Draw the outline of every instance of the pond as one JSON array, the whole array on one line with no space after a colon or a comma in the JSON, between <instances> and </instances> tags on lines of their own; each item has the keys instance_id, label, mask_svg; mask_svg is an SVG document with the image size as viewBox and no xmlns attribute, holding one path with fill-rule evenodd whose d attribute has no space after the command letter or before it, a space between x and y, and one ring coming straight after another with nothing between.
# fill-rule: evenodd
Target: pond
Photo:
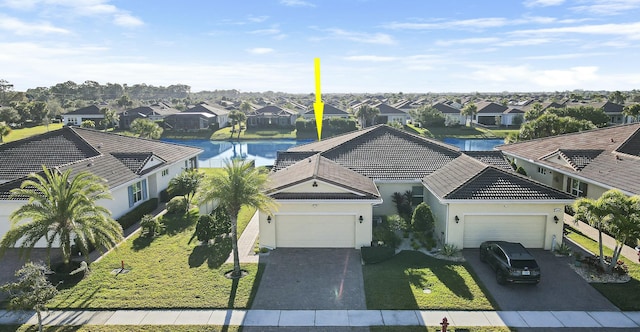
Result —
<instances>
[{"instance_id":1,"label":"pond","mask_svg":"<svg viewBox=\"0 0 640 332\"><path fill-rule=\"evenodd\" d=\"M255 166L272 166L277 156L277 151L283 151L295 146L312 142L314 140L298 140L290 139L268 140L234 141L198 140L185 140L163 139L163 141L198 147L204 150L198 157L200 167L223 167L224 161L234 158L241 158L255 161ZM456 146L465 151L491 150L497 145L504 144L504 139L470 139L444 138L444 142Z\"/></svg>"}]
</instances>

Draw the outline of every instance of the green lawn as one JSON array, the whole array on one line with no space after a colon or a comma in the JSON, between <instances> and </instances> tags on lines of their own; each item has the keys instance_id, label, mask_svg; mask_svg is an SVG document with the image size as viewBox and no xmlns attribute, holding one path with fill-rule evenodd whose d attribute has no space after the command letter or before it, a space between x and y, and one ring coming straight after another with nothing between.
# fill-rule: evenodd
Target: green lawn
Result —
<instances>
[{"instance_id":1,"label":"green lawn","mask_svg":"<svg viewBox=\"0 0 640 332\"><path fill-rule=\"evenodd\" d=\"M3 138L4 143L22 139L28 137L35 135L62 128L63 124L60 123L49 124L48 129L44 125L26 128L16 129L12 129L11 133Z\"/></svg>"},{"instance_id":2,"label":"green lawn","mask_svg":"<svg viewBox=\"0 0 640 332\"><path fill-rule=\"evenodd\" d=\"M261 276L263 265L253 264L243 264L242 268L249 272L248 276L235 281L224 277L224 273L232 269L232 264L223 264L231 250L231 243L228 238L210 246L199 246L194 243L189 244L198 212L193 211L186 217L168 216L164 218L166 226L166 233L152 240L144 237L139 237L139 233L123 243L118 249L108 254L100 261L91 265L91 274L72 288L64 289L50 302L49 307L59 309L172 308L249 308ZM249 209L243 209L238 222L238 232L242 232L253 214ZM115 275L110 273L121 266L122 260L130 273Z\"/></svg>"},{"instance_id":3,"label":"green lawn","mask_svg":"<svg viewBox=\"0 0 640 332\"><path fill-rule=\"evenodd\" d=\"M629 311L636 311L640 310L640 265L635 261L631 261L624 257L621 258L629 268L629 275L633 278L627 283L620 284L608 283L592 283L591 285L606 297L615 305L622 310ZM599 253L598 242L591 239L572 229L568 236L569 238L579 244L593 253ZM612 250L605 246L604 251L604 256L612 256Z\"/></svg>"},{"instance_id":4,"label":"green lawn","mask_svg":"<svg viewBox=\"0 0 640 332\"><path fill-rule=\"evenodd\" d=\"M267 130L263 129L259 130L251 129L243 130L240 134L240 140L263 139L296 139L296 129L278 129L274 128L274 129ZM226 127L218 130L213 133L210 137L211 140L229 140L231 137L231 127ZM238 139L238 134L236 131L233 135L233 139ZM237 131L237 125L236 128Z\"/></svg>"},{"instance_id":5,"label":"green lawn","mask_svg":"<svg viewBox=\"0 0 640 332\"><path fill-rule=\"evenodd\" d=\"M440 260L415 251L403 251L391 259L381 263L363 266L364 285L368 309L441 310L496 310L467 265L462 263ZM432 293L426 293L422 290L429 288Z\"/></svg>"}]
</instances>

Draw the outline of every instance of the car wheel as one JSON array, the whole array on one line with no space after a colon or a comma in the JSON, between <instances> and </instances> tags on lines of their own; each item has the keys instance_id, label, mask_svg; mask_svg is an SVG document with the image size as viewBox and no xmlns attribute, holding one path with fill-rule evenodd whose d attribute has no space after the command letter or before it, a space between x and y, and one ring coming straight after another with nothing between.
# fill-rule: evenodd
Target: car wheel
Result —
<instances>
[{"instance_id":1,"label":"car wheel","mask_svg":"<svg viewBox=\"0 0 640 332\"><path fill-rule=\"evenodd\" d=\"M507 276L505 272L501 270L498 270L496 273L496 279L497 283L503 285L507 283Z\"/></svg>"}]
</instances>

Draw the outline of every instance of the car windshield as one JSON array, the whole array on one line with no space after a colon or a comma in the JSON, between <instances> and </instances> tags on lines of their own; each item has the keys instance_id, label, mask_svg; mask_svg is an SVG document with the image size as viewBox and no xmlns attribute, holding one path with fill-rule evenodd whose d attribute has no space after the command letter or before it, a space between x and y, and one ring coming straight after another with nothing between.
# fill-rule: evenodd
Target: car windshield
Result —
<instances>
[{"instance_id":1,"label":"car windshield","mask_svg":"<svg viewBox=\"0 0 640 332\"><path fill-rule=\"evenodd\" d=\"M538 268L537 262L534 260L512 260L511 263L512 267L521 269L525 268L532 269Z\"/></svg>"}]
</instances>

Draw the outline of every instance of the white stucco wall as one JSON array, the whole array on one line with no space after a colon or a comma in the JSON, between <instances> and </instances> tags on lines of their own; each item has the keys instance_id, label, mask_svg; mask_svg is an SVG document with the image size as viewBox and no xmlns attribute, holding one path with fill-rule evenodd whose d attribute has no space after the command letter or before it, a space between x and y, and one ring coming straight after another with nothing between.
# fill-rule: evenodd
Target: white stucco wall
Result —
<instances>
[{"instance_id":1,"label":"white stucco wall","mask_svg":"<svg viewBox=\"0 0 640 332\"><path fill-rule=\"evenodd\" d=\"M276 229L278 221L278 217L282 215L312 215L335 214L354 215L356 219L363 215L363 223L355 222L355 248L358 249L363 246L370 246L372 238L372 215L371 202L347 202L343 203L339 202L320 201L290 202L280 200L278 210L271 215L272 221L268 224L267 219L268 215L263 212L259 212L259 245L262 247L273 248L277 248L276 235ZM326 236L321 233L316 235L319 237Z\"/></svg>"},{"instance_id":2,"label":"white stucco wall","mask_svg":"<svg viewBox=\"0 0 640 332\"><path fill-rule=\"evenodd\" d=\"M399 182L376 182L376 184L383 200L382 204L374 207L374 215L392 215L397 214L397 210L394 203L393 204L392 195L396 192L404 193L407 191L411 191L413 186L422 186L421 181L408 181L403 183ZM425 194L428 190L425 188Z\"/></svg>"},{"instance_id":3,"label":"white stucco wall","mask_svg":"<svg viewBox=\"0 0 640 332\"><path fill-rule=\"evenodd\" d=\"M450 203L449 208L448 220L446 222L446 243L453 244L462 249L463 245L465 216L470 215L491 215L512 216L516 218L523 215L540 215L546 217L544 248L550 251L554 234L557 241L561 241L563 233L563 222L556 223L553 218L555 216L562 220L564 212L564 203L542 203L538 204L529 202L516 203L512 202L494 203L474 203L470 204ZM459 217L459 222L455 223L455 216Z\"/></svg>"}]
</instances>

